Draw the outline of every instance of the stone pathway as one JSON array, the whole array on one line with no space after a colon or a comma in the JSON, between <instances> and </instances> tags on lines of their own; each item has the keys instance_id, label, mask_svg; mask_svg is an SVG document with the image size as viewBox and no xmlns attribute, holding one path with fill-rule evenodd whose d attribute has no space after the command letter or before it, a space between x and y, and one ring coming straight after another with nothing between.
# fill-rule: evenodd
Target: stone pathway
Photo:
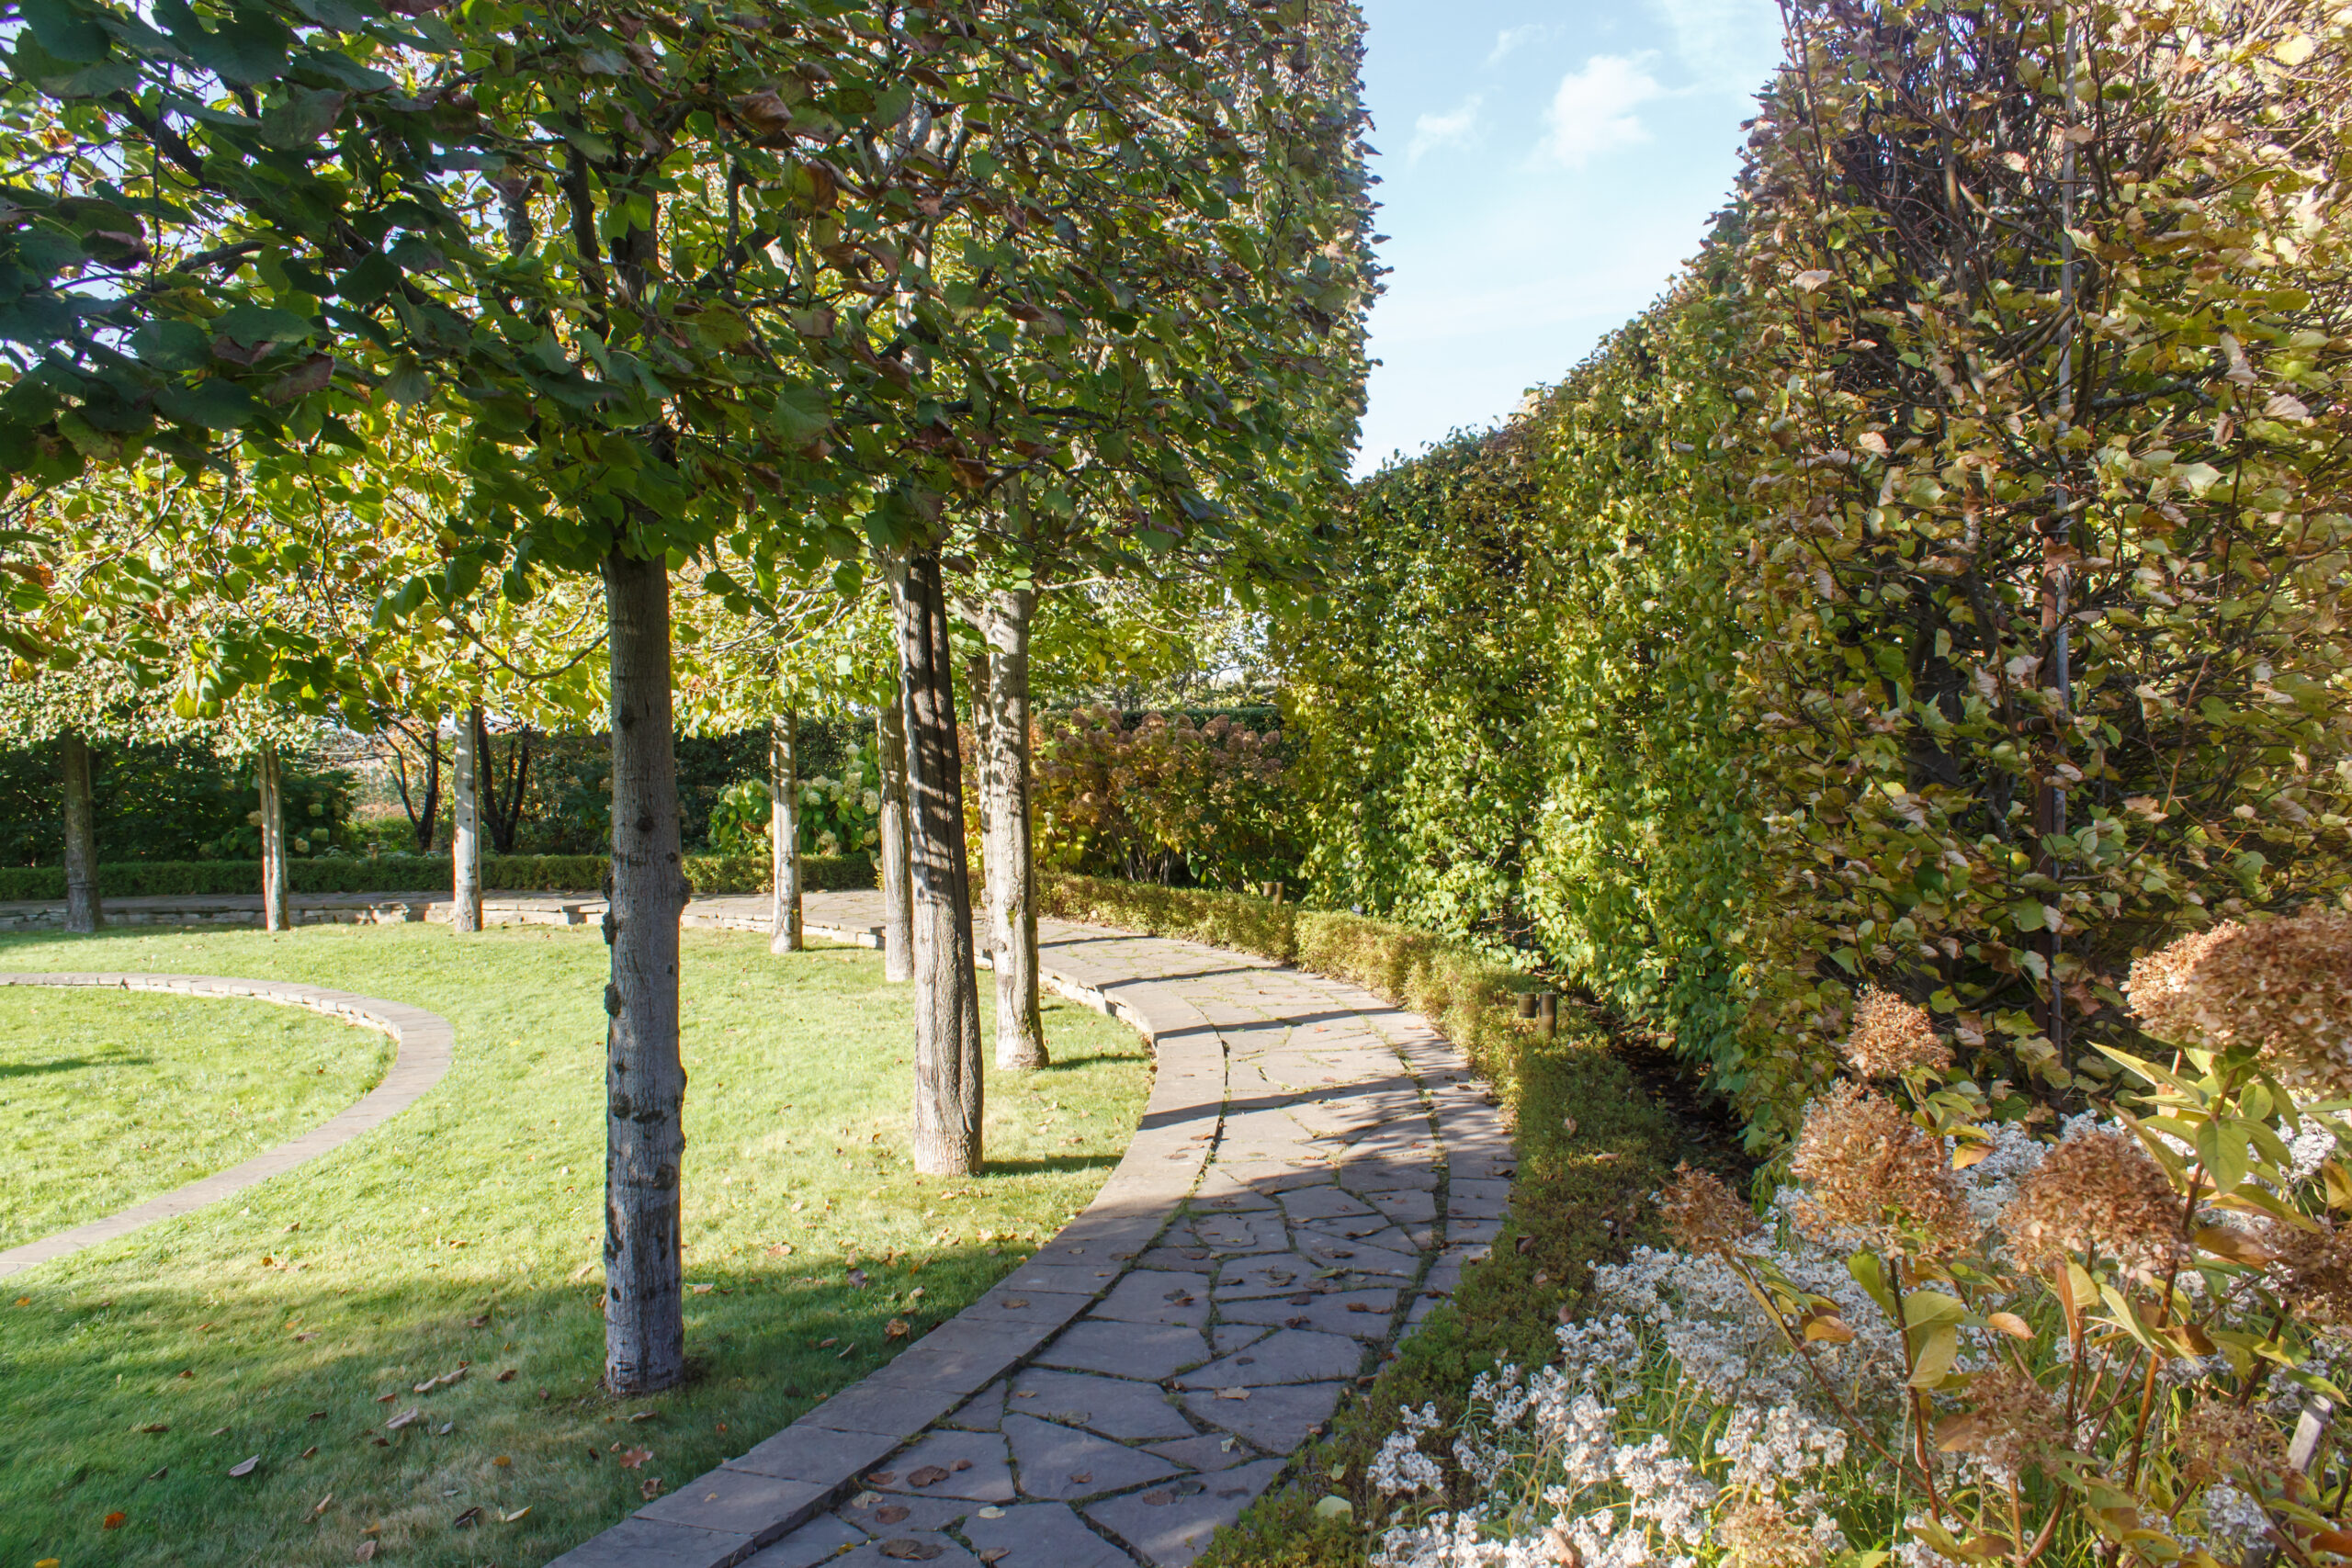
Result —
<instances>
[{"instance_id":1,"label":"stone pathway","mask_svg":"<svg viewBox=\"0 0 2352 1568\"><path fill-rule=\"evenodd\" d=\"M304 1008L390 1035L397 1044L395 1062L379 1085L337 1116L256 1156L112 1215L0 1252L0 1278L217 1201L342 1145L406 1109L438 1083L450 1066L454 1033L447 1020L422 1009L318 987L209 976L144 974L51 972L0 974L0 986L84 987L261 1000Z\"/></svg>"},{"instance_id":2,"label":"stone pathway","mask_svg":"<svg viewBox=\"0 0 2352 1568\"><path fill-rule=\"evenodd\" d=\"M1496 1101L1434 1029L1359 987L1203 944L1042 921L1041 976L1050 988L1127 1021L1153 1043L1154 1088L1133 1143L1092 1203L1010 1278L877 1371L736 1459L674 1490L557 1561L564 1568L876 1567L898 1561L1019 1568L1170 1568L1193 1562L1212 1535L1282 1477L1291 1456L1487 1252L1507 1211L1515 1156ZM421 894L297 897L297 921L396 922L447 917L446 897ZM258 923L258 897L123 900L107 908L123 923ZM811 893L804 909L811 937L876 944L881 915L878 893ZM508 894L486 901L492 922L593 924L604 911L594 896ZM695 899L686 925L767 931L769 900L756 895ZM0 906L0 926L39 927L62 916L57 906Z\"/></svg>"},{"instance_id":3,"label":"stone pathway","mask_svg":"<svg viewBox=\"0 0 2352 1568\"><path fill-rule=\"evenodd\" d=\"M1219 949L1048 920L1041 928L1041 971L1054 989L1113 1011L1153 1042L1155 1088L1133 1145L1093 1203L1023 1268L883 1368L768 1439L558 1560L563 1568L800 1568L911 1562L1023 1568L1119 1568L1190 1563L1215 1531L1280 1479L1293 1451L1323 1428L1342 1395L1457 1286L1464 1265L1486 1253L1508 1206L1514 1155L1498 1111L1451 1046L1422 1021L1357 987ZM805 913L811 934L873 943L881 915L878 894L810 894ZM687 923L767 930L764 897L696 899Z\"/></svg>"}]
</instances>

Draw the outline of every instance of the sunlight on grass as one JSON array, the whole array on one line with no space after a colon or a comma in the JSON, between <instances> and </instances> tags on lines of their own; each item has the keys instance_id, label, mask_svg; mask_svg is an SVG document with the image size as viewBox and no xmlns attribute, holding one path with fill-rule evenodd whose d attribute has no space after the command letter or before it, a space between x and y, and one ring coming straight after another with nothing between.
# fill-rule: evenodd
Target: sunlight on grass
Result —
<instances>
[{"instance_id":1,"label":"sunlight on grass","mask_svg":"<svg viewBox=\"0 0 2352 1568\"><path fill-rule=\"evenodd\" d=\"M346 1564L369 1539L388 1563L541 1564L642 1503L756 1442L973 1299L1090 1200L1125 1148L1148 1087L1145 1054L1132 1032L1076 1006L1049 1005L1046 1022L1057 1066L1024 1079L990 1073L987 1173L957 1182L915 1178L905 1166L911 1032L909 988L884 985L872 952L835 949L775 959L752 934L688 932L684 973L689 1385L623 1403L599 1391L604 949L591 931L506 930L460 941L442 929L325 927L273 937L255 932L121 934L0 941L0 967L200 972L317 983L434 1009L456 1025L456 1065L424 1101L353 1145L230 1201L6 1280L0 1296L0 1568L55 1556L64 1563ZM354 1054L377 1049L364 1031L337 1031ZM462 1379L420 1393L416 1386L463 1368Z\"/></svg>"},{"instance_id":2,"label":"sunlight on grass","mask_svg":"<svg viewBox=\"0 0 2352 1568\"><path fill-rule=\"evenodd\" d=\"M393 1052L386 1036L302 1010L263 1002L170 998L149 993L0 989L0 1166L8 1172L5 1202L0 1202L0 1247L13 1247L111 1213L259 1154L343 1111L382 1077Z\"/></svg>"}]
</instances>

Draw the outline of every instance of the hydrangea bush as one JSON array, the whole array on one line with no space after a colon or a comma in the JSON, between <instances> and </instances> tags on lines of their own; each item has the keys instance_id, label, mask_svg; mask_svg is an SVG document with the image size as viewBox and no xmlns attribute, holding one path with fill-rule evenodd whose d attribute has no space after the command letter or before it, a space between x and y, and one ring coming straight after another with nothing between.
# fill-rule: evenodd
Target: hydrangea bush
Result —
<instances>
[{"instance_id":1,"label":"hydrangea bush","mask_svg":"<svg viewBox=\"0 0 2352 1568\"><path fill-rule=\"evenodd\" d=\"M2134 1015L2167 1052L2110 1052L2123 1087L2109 1103L2062 1121L2041 1109L2001 1122L2008 1088L1962 1077L1924 1011L1879 992L1864 998L1844 1051L1851 1075L1816 1100L1760 1214L1707 1173L1683 1169L1657 1201L1671 1245L1595 1270L1590 1314L1559 1328L1557 1364L1481 1376L1451 1431L1432 1406L1403 1411L1369 1478L1390 1505L1374 1561L1383 1568L1638 1568L1730 1562L1772 1568L2028 1566L2042 1559L2102 1564L2319 1563L2352 1554L2340 1517L2352 1480L2320 1442L2352 1345L2352 1168L2339 1091L2352 1080L2352 917L2317 912L2252 926L2222 923L2138 962L2129 987Z\"/></svg>"},{"instance_id":2,"label":"hydrangea bush","mask_svg":"<svg viewBox=\"0 0 2352 1568\"><path fill-rule=\"evenodd\" d=\"M818 775L799 780L801 852L826 857L875 852L879 844L880 778L878 750L871 744L853 743L847 750L838 774ZM743 852L763 847L771 828L771 786L766 780L755 778L739 782L721 794L712 813L709 835L713 849L722 853Z\"/></svg>"}]
</instances>

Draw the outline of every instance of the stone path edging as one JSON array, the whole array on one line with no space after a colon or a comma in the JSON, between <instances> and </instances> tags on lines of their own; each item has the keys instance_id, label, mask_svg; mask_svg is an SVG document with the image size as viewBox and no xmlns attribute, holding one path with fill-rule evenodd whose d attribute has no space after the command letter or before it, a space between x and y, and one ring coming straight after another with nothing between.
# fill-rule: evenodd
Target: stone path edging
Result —
<instances>
[{"instance_id":1,"label":"stone path edging","mask_svg":"<svg viewBox=\"0 0 2352 1568\"><path fill-rule=\"evenodd\" d=\"M52 973L0 973L0 986L98 987L220 998L254 999L303 1008L385 1033L395 1041L396 1059L379 1084L338 1115L259 1155L114 1214L0 1252L0 1278L198 1209L288 1170L348 1142L406 1109L438 1083L451 1064L454 1038L451 1025L438 1015L419 1008L318 987L209 976L146 974L56 972Z\"/></svg>"},{"instance_id":2,"label":"stone path edging","mask_svg":"<svg viewBox=\"0 0 2352 1568\"><path fill-rule=\"evenodd\" d=\"M1003 1568L1181 1568L1288 1469L1289 1456L1328 1421L1343 1392L1454 1290L1465 1264L1485 1254L1507 1210L1515 1155L1495 1101L1427 1022L1358 987L1218 948L1047 920L1040 925L1040 977L1056 991L1126 1021L1151 1043L1158 1066L1135 1140L1093 1201L1021 1269L880 1369L748 1451L663 1496L558 1560L550 1568L882 1568L898 1560ZM810 894L805 931L818 938L875 944L878 895ZM765 898L697 898L686 924L767 931Z\"/></svg>"}]
</instances>

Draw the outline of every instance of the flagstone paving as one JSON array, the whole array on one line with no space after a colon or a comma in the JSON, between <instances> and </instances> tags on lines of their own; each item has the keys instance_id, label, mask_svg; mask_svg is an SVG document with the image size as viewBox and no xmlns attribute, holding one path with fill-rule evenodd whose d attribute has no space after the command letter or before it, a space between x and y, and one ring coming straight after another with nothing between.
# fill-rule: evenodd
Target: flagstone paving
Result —
<instances>
[{"instance_id":1,"label":"flagstone paving","mask_svg":"<svg viewBox=\"0 0 2352 1568\"><path fill-rule=\"evenodd\" d=\"M1041 976L1052 989L1121 1017L1153 1043L1153 1093L1127 1153L1090 1207L1000 1285L886 1365L782 1431L558 1559L563 1568L876 1568L903 1561L1019 1568L1170 1568L1193 1562L1216 1530L1280 1480L1292 1455L1486 1253L1508 1208L1515 1156L1494 1097L1429 1023L1346 983L1200 944L1047 920L1040 929ZM421 894L296 897L297 921L397 922L446 917L447 899ZM258 923L258 897L119 900L107 912L126 923ZM882 913L878 893L811 893L805 925L814 938L876 944ZM578 925L602 917L594 896L505 894L486 901L490 921ZM694 899L686 925L767 931L768 899L755 896ZM62 905L0 905L0 928L37 929L62 921Z\"/></svg>"},{"instance_id":2,"label":"flagstone paving","mask_svg":"<svg viewBox=\"0 0 2352 1568\"><path fill-rule=\"evenodd\" d=\"M1132 1145L1093 1204L1005 1281L861 1383L832 1397L780 1434L558 1560L562 1568L806 1568L915 1562L1018 1568L1170 1568L1193 1562L1216 1530L1280 1480L1292 1455L1483 1256L1507 1207L1515 1156L1494 1100L1428 1023L1353 986L1207 946L1046 920L1040 927L1041 972L1050 987L1125 1018L1153 1042L1156 1084ZM878 894L809 894L805 922L812 937L874 943L881 914ZM767 902L756 897L695 899L686 923L767 930Z\"/></svg>"}]
</instances>

